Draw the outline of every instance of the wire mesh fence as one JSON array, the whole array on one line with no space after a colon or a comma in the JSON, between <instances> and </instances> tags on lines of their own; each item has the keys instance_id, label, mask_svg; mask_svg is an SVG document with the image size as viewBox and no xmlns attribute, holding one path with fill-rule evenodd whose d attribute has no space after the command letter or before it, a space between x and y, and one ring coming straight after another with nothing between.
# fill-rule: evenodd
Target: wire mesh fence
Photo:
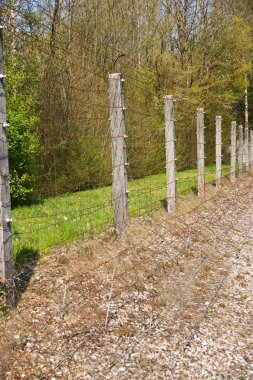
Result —
<instances>
[{"instance_id":1,"label":"wire mesh fence","mask_svg":"<svg viewBox=\"0 0 253 380\"><path fill-rule=\"evenodd\" d=\"M111 68L119 69L126 80L125 87L125 107L127 135L126 142L127 151L128 199L130 216L141 215L146 212L164 207L168 199L166 183L170 183L165 174L166 159L164 121L164 89L154 87L154 73L142 67L139 56L146 54L146 42L132 45L125 34L124 43L128 46L126 55L118 49L113 38L98 39L94 36L94 46L90 47L89 56L84 59L82 40L84 36L82 29L78 22L70 26L67 14L62 15L60 26L54 36L52 28L55 22L53 9L38 1L34 3L34 13L38 12L41 16L37 23L37 34L32 38L35 53L39 49L43 57L49 57L47 66L41 78L47 84L43 88L43 96L46 104L41 104L40 123L40 140L43 146L39 152L39 169L32 179L32 187L38 203L32 207L14 208L13 232L15 256L27 248L35 250L48 250L57 245L87 236L113 225L115 215L114 202L124 196L112 194L110 186L112 182L111 167L111 135L109 121L109 107L107 66L101 60L94 71L92 67L92 53L98 53L104 49L113 49L118 55ZM196 108L202 104L197 104L195 100L182 89L175 94L176 104L176 140L177 193L179 197L197 189L197 162L196 113ZM209 142L205 147L206 159L205 183L214 182L216 177L215 138L213 115L208 108L206 117L208 125L205 134L205 140ZM225 177L229 172L229 124L223 126L225 132L222 173ZM105 10L103 2L90 7L91 14L100 17ZM147 32L151 40L156 35L158 25L163 22L161 16ZM15 9L19 22L25 18L28 11L24 5ZM129 25L131 15L127 12L121 31L121 39ZM154 2L151 8L151 14L155 13L159 2ZM144 6L135 11L140 15L148 9ZM14 184L19 185L19 177L12 173ZM173 74L173 63L171 69Z\"/></svg>"},{"instance_id":2,"label":"wire mesh fence","mask_svg":"<svg viewBox=\"0 0 253 380\"><path fill-rule=\"evenodd\" d=\"M176 102L175 112L176 162L175 167L176 173L171 182L168 171L166 176L166 163L170 165L171 161L169 154L166 161L166 144L171 141L166 140L165 127L166 119L164 115L164 99L152 101L147 113L138 112L138 103L135 104L135 110L128 106L132 102L131 93L128 87L133 88L132 80L138 88L142 92L138 86L142 83L140 78L134 80L130 77L126 82L125 95L120 106L113 107L117 110L121 108L126 130L121 137L118 130L115 137L110 129L110 122L121 129L121 121L118 115L111 114L109 121L109 104L107 110L102 109L108 116L101 118L99 113L97 119L103 121L105 134L98 134L98 128L93 124L95 119L90 116L86 125L86 118L82 119L85 124L85 129L89 131L90 139L86 137L85 144L89 145L90 161L84 163L81 158L76 161L78 166L84 165L85 181L79 183L74 179L73 167L69 168L72 174L64 173L64 179L58 172L45 174L39 177L39 190L41 194L55 188L54 194L58 194L58 180L63 182L65 186L76 186L75 191L55 197L43 198L31 207L25 206L14 209L13 235L14 255L22 257L22 251L48 251L52 248L69 242L86 238L105 229L115 227L115 217L122 218L119 223L127 223L128 213L131 217L140 216L148 212L167 207L168 197L168 187L172 184L175 189L175 198L179 199L191 193L197 193L200 185L203 189L200 195L204 194L205 185L219 187L221 177L226 180L229 176L232 167L226 159L218 169L215 165L218 158L220 162L221 156L221 140L219 146L218 157L215 153L215 139L213 143L213 150L210 157L204 157L204 151L197 158L197 147L201 144L204 149L204 132L198 143L196 132L192 134L188 149L189 153L182 156L180 144L182 139L181 132L183 120L177 120L178 109L183 102ZM65 146L68 151L69 141L67 137L59 146L48 147L45 153L50 155L49 160L51 166L54 159L55 154L64 156ZM102 178L101 183L94 185L85 177L91 168L91 179L94 169L99 173L98 178ZM119 181L124 181L125 190L113 191L110 185L104 186L106 182L111 183L113 177L117 188ZM117 215L122 198L127 198L127 205L122 207L128 209L125 216ZM238 173L242 175L242 143L239 143L238 157L241 161L236 167ZM113 145L115 145L115 153L118 157L118 163L113 163L111 170L110 155ZM96 150L92 152L94 139L98 145L101 157L96 157ZM118 179L118 171L124 166L122 180ZM108 90L104 91L103 95L109 103ZM112 105L115 101L116 91L112 95ZM201 158L203 164L200 169L197 164ZM123 145L118 144L117 138L122 138ZM217 170L219 174L219 182L216 186ZM196 111L195 111L195 128L197 132ZM235 152L233 156L233 167L235 167ZM203 114L201 123L204 128L204 114ZM171 152L171 147L167 145L167 152ZM104 182L103 175L109 178ZM209 164L204 167L204 160ZM84 156L87 153L84 146ZM198 179L201 176L201 186ZM109 175L110 170L115 172ZM66 136L70 136L66 130ZM234 139L231 146L235 144ZM83 190L88 187L92 189Z\"/></svg>"},{"instance_id":3,"label":"wire mesh fence","mask_svg":"<svg viewBox=\"0 0 253 380\"><path fill-rule=\"evenodd\" d=\"M34 369L29 369L30 376L38 372L38 365L43 366L39 375L77 376L85 374L95 376L114 376L120 373L122 367L128 366L125 370L128 376L134 369L136 376L150 369L149 354L156 352L155 361L152 365L155 374L163 374L170 378L177 378L182 358L199 334L199 330L213 314L213 306L219 300L219 296L228 281L230 287L229 267L233 261L242 259L242 251L251 239L252 203L251 190L252 178L248 176L235 185L228 181L218 193L213 187L203 199L192 195L180 200L176 214L169 218L164 211L151 212L133 220L129 228L129 239L120 245L118 240L107 235L96 235L80 244L73 244L59 250L56 255L48 256L46 265L40 262L38 269L34 268L31 261L15 279L18 292L26 288L29 281L25 276L29 269L34 273L30 286L34 299L28 299L24 305L20 304L15 314L15 333L21 343L26 336L26 342L23 348L23 361L34 360ZM31 359L30 352L31 347L36 353L38 349L44 354ZM54 361L49 368L44 359L44 355L53 357ZM37 307L30 314L30 308L35 301ZM50 348L39 342L46 342L50 338ZM18 375L20 370L15 363L14 369ZM71 351L75 356L75 360L67 354ZM157 350L153 347L155 337ZM47 320L55 321L51 325ZM26 374L28 369L21 370Z\"/></svg>"},{"instance_id":4,"label":"wire mesh fence","mask_svg":"<svg viewBox=\"0 0 253 380\"><path fill-rule=\"evenodd\" d=\"M223 315L218 311L229 307L225 300L219 301L221 295L236 283L235 289L241 292L233 295L233 304L241 303L248 296L245 278L251 276L247 268L253 262L248 252L252 246L252 204L253 132L249 131L248 94L246 89L244 124L235 122L233 110L235 100L230 93L222 107L219 89L224 90L222 81L213 83L218 97L210 102L204 94L213 88L204 82L202 90L192 82L191 71L175 70L175 56L164 53L153 41L164 21L164 5L160 1L144 2L133 6L140 21L134 26L132 10L128 2L114 2L123 17L119 26L116 21L111 34L114 8L106 1L74 3L75 16L64 2L58 4L63 9L57 19L57 0L54 5L33 1L30 9L20 3L16 10L17 24L16 48L7 32L7 61L27 37L34 55L25 69L12 60L9 80L1 76L1 99L12 96L10 105L20 104L20 88L13 79L20 71L24 87L28 78L40 95L40 102L33 105L36 121L29 119L30 109L22 114L33 135L27 141L27 155L36 151L36 165L29 179L21 178L19 173L11 169L11 184L14 195L28 186L32 196L30 205L18 205L13 195L12 217L0 225L0 246L3 229L12 226L13 260L15 265L12 284L0 283L0 316L4 321L0 334L1 345L0 374L10 380L21 378L38 379L131 379L138 378L183 380L185 360L190 368L188 353L200 339L209 319L218 324ZM240 361L233 366L233 378L247 378L251 366L245 358L246 376ZM6 316L6 295L15 292L15 310ZM108 17L101 31L96 28L96 23L106 13ZM243 273L230 273L238 262L243 263ZM211 378L212 372L196 372L196 378ZM221 380L226 376L226 364L219 362ZM19 128L14 136L19 142L24 132ZM151 56L155 58L152 66L142 64L143 60L149 61ZM82 13L86 15L90 29L84 27ZM20 120L12 116L13 129ZM0 258L1 269L6 264L2 254ZM35 72L37 76L29 78L29 70ZM21 25L27 18L32 25ZM0 198L0 209L7 206ZM23 96L30 100L30 94L25 92ZM0 128L7 127L0 119ZM13 150L13 138L8 146ZM220 116L220 107L226 114ZM35 27L35 33L28 32Z\"/></svg>"}]
</instances>

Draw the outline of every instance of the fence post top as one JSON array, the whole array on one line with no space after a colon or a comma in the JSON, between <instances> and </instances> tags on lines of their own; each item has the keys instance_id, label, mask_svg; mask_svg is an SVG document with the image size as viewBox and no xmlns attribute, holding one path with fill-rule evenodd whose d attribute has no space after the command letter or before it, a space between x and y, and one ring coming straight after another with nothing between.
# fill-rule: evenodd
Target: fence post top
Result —
<instances>
[{"instance_id":1,"label":"fence post top","mask_svg":"<svg viewBox=\"0 0 253 380\"><path fill-rule=\"evenodd\" d=\"M165 94L164 99L171 99L169 100L174 99L174 95L166 95Z\"/></svg>"},{"instance_id":2,"label":"fence post top","mask_svg":"<svg viewBox=\"0 0 253 380\"><path fill-rule=\"evenodd\" d=\"M204 109L202 108L197 108L197 112L200 113L204 113Z\"/></svg>"},{"instance_id":3,"label":"fence post top","mask_svg":"<svg viewBox=\"0 0 253 380\"><path fill-rule=\"evenodd\" d=\"M113 74L109 74L109 79L120 79L121 78L121 74L119 73L111 73Z\"/></svg>"}]
</instances>

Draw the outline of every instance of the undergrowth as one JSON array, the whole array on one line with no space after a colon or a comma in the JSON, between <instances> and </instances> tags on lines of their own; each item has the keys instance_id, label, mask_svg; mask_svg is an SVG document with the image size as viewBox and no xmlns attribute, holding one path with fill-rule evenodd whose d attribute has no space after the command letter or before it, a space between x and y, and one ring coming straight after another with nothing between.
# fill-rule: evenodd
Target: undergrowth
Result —
<instances>
[{"instance_id":1,"label":"undergrowth","mask_svg":"<svg viewBox=\"0 0 253 380\"><path fill-rule=\"evenodd\" d=\"M58 197L45 199L43 202L28 206L17 207L13 211L13 238L14 256L17 262L22 261L23 255L28 256L32 259L34 255L37 257L38 253L47 253L54 247L85 238L106 228L113 225L113 208L112 201L111 186L107 186L91 190L67 194ZM163 173L135 180L129 182L129 208L130 216L139 216L165 206L166 204L166 175ZM178 195L183 196L192 191L196 190L197 182L197 171L194 169L185 171L181 171L176 174L178 179L177 186ZM206 168L206 182L210 182L215 180L215 166L210 166ZM229 165L223 166L223 175L229 174Z\"/></svg>"}]
</instances>

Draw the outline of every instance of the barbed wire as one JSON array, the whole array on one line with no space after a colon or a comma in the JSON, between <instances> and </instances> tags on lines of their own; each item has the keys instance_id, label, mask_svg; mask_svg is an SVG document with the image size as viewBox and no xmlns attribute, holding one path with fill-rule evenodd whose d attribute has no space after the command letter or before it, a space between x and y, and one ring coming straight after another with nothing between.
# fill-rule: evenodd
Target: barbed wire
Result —
<instances>
[{"instance_id":1,"label":"barbed wire","mask_svg":"<svg viewBox=\"0 0 253 380\"><path fill-rule=\"evenodd\" d=\"M220 212L220 205L223 210L222 219L229 214L232 221L224 224L219 215L220 225L213 217L217 211L214 210L207 220L207 224L203 223L203 214L197 213L191 225L193 228L190 233L192 238L202 237L199 243L206 241L206 235L202 235L204 227L209 233L210 237L207 242L209 249L213 246L216 251L218 245L221 245L221 235L226 237L225 243L237 249L242 245L236 242L231 242L226 234L230 230L231 233L238 235L237 226L234 230L234 223L239 224L241 219L247 216L243 209L249 209L249 203L244 201L248 196L251 185L250 179L248 185L244 181L244 186L238 192L239 198L242 204L242 209L238 203L236 211L239 217L237 217L235 212L228 214L229 207L234 204L234 200L235 194L231 192L230 198L228 195L228 188L224 189L223 192L219 192L219 197L216 192L211 198L203 200L196 206L196 210L201 210L201 205L206 206L210 213L208 205L212 201L217 201L220 197L220 202L218 205L218 215ZM146 276L152 275L153 269L148 269L140 259L138 266L134 263L131 270L129 267L118 272L114 277L114 281L122 284L123 288L126 286L129 291L135 288L135 284L138 284L138 279L129 285L128 281L125 285L122 279L127 272L128 277L132 270L135 273L141 271L141 268L146 271ZM112 267L114 262L121 258L123 259L122 255L126 254L131 256L131 252L128 247L122 249L116 256L111 253L105 242L99 240L99 244L106 252L106 259L100 264L102 268L108 265ZM185 227L190 225L184 222L185 210L175 216L174 221L171 219L169 225L169 230L172 234L180 232L180 238L185 232ZM208 308L204 307L203 314L196 322L194 328L191 329L191 334L186 333L181 343L181 349L186 348L192 340L199 326L207 314ZM143 225L149 232L151 236L164 236L160 229L165 227L161 221L155 219L153 228ZM147 326L146 332L135 335L135 342L129 346L128 350L132 351L137 348L138 343L146 339L150 333ZM224 278L218 281L213 292L208 292L208 298L204 298L204 306L208 299L210 307L217 293L223 284ZM73 298L73 302L68 303L68 307L66 313L73 308L78 309L78 303L84 304L83 295L79 295L80 298ZM127 352L120 354L110 360L107 371L110 371ZM82 333L82 325L70 336L66 335L66 340L71 340ZM180 254L184 253L186 248L179 245L175 243L172 247ZM167 364L171 372L180 358L177 357ZM197 277L199 271L205 260L205 254L202 260L198 267L194 267L194 276ZM139 244L142 244L146 238L139 236L138 239ZM88 268L82 275L83 278L87 278L89 274ZM76 342L76 353L81 347L81 342ZM181 228L175 221L175 219L182 222ZM95 265L94 270L99 271L99 266ZM218 239L217 245L214 239L215 235ZM94 295L101 292L100 288ZM177 302L175 300L174 310ZM191 209L190 213L195 212ZM30 320L25 322L29 324ZM50 333L52 333L51 329L49 328ZM244 236L244 232L240 235ZM223 202L223 199L228 202ZM174 228L172 228L174 222Z\"/></svg>"}]
</instances>

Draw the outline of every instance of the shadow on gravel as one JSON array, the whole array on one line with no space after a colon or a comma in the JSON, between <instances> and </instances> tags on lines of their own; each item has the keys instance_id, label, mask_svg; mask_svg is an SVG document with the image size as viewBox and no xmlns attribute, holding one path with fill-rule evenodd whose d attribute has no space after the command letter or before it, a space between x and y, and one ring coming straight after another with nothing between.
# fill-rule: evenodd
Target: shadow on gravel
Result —
<instances>
[{"instance_id":1,"label":"shadow on gravel","mask_svg":"<svg viewBox=\"0 0 253 380\"><path fill-rule=\"evenodd\" d=\"M15 273L14 280L16 295L15 300L17 305L20 299L22 294L25 292L34 273L34 269L37 264L39 257L39 252L31 248L23 247L17 254L15 260Z\"/></svg>"}]
</instances>

